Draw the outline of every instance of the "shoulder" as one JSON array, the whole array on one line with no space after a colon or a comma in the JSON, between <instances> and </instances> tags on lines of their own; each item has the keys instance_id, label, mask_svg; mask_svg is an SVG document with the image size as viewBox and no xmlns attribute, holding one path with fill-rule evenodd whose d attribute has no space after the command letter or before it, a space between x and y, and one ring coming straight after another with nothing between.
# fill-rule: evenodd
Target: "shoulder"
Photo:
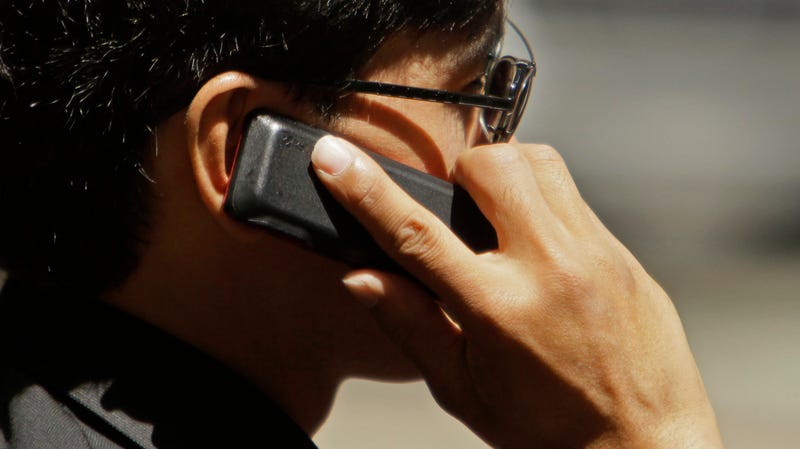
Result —
<instances>
[{"instance_id":1,"label":"shoulder","mask_svg":"<svg viewBox=\"0 0 800 449\"><path fill-rule=\"evenodd\" d=\"M33 382L20 372L9 368L1 368L0 373L0 433L0 448L17 449L33 449L62 448L71 449L104 447L90 444L90 438L82 424L66 406L54 398L41 386Z\"/></svg>"}]
</instances>

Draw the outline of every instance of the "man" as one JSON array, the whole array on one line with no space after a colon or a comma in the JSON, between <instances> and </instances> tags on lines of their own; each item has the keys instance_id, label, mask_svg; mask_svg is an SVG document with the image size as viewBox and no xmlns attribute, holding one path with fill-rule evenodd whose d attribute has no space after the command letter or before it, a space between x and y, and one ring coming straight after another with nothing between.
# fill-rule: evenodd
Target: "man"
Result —
<instances>
[{"instance_id":1,"label":"man","mask_svg":"<svg viewBox=\"0 0 800 449\"><path fill-rule=\"evenodd\" d=\"M355 79L467 94L484 93L486 65L501 34L505 7L498 1L419 2L407 0L303 2L249 1L162 2L135 0L110 5L87 1L5 2L0 13L0 55L6 68L2 112L2 220L0 258L10 277L3 295L2 445L12 447L156 447L313 446L308 438L324 421L339 382L353 375L388 380L424 377L440 404L491 444L500 447L721 447L713 415L674 308L665 294L583 203L558 153L545 146L516 144L480 145L509 139L514 123L498 126L479 108L347 91L342 80ZM313 153L313 166L322 184L364 224L386 252L418 280L370 269L357 271L232 220L223 210L232 161L248 114L262 108L326 129L348 140L324 138ZM478 255L400 190L352 142L466 187L497 232L499 249ZM510 87L502 92L514 97L503 118L514 121L526 99Z\"/></svg>"}]
</instances>

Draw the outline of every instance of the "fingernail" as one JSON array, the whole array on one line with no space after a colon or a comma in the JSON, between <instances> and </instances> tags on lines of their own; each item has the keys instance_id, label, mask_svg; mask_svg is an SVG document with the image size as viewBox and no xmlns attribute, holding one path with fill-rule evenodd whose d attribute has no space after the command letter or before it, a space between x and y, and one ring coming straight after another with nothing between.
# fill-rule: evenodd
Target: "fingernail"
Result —
<instances>
[{"instance_id":1,"label":"fingernail","mask_svg":"<svg viewBox=\"0 0 800 449\"><path fill-rule=\"evenodd\" d=\"M317 142L311 156L312 163L318 169L330 175L335 176L340 174L352 164L355 154L350 143L333 136L325 136Z\"/></svg>"},{"instance_id":2,"label":"fingernail","mask_svg":"<svg viewBox=\"0 0 800 449\"><path fill-rule=\"evenodd\" d=\"M380 297L384 292L384 287L382 282L372 274L362 273L345 277L342 281L344 285L347 289L354 297L358 301L368 308L374 307L378 302Z\"/></svg>"}]
</instances>

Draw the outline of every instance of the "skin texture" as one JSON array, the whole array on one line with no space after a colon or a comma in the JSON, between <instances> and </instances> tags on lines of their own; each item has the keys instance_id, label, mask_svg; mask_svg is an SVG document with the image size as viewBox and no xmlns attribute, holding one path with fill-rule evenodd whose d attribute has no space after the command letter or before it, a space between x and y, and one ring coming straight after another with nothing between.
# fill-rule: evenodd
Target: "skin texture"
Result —
<instances>
[{"instance_id":1,"label":"skin texture","mask_svg":"<svg viewBox=\"0 0 800 449\"><path fill-rule=\"evenodd\" d=\"M667 296L617 240L612 237L581 199L559 155L550 147L517 144L480 147L474 111L442 104L357 95L347 101L342 117L328 128L356 144L464 185L497 229L501 248L488 254L474 254L437 221L407 197L361 152L340 140L317 148L314 160L321 180L367 227L385 249L431 290L435 297L410 280L376 271L349 272L348 268L231 220L221 209L229 180L228 170L247 113L261 107L321 126L309 105L296 102L284 85L229 71L203 85L188 108L158 126L157 155L149 162L157 197L153 226L138 270L120 289L108 295L106 300L198 347L247 377L311 434L317 429L327 413L339 383L350 376L405 380L422 374L441 405L497 447L709 447L720 446L713 414L678 318ZM440 89L464 90L482 69L482 59L464 60L465 46L438 36L399 36L391 40L365 69L361 78Z\"/></svg>"},{"instance_id":2,"label":"skin texture","mask_svg":"<svg viewBox=\"0 0 800 449\"><path fill-rule=\"evenodd\" d=\"M515 144L476 148L463 152L457 160L453 178L468 190L498 232L499 250L475 255L442 224L390 182L375 163L344 141L330 139L319 142L313 158L318 174L330 191L371 231L383 248L436 295L397 275L366 270L349 274L344 283L371 311L386 333L415 361L439 403L496 447L720 447L715 420L674 307L663 290L648 276L632 255L610 234L581 199L558 152L548 146Z\"/></svg>"}]
</instances>

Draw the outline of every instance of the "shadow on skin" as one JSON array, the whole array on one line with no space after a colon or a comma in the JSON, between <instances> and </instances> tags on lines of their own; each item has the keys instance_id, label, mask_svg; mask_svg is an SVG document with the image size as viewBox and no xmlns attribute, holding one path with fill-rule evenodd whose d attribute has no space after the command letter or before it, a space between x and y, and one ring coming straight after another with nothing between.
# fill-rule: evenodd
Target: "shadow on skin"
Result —
<instances>
[{"instance_id":1,"label":"shadow on skin","mask_svg":"<svg viewBox=\"0 0 800 449\"><path fill-rule=\"evenodd\" d=\"M386 105L365 98L364 101L354 101L347 109L347 118L357 123L346 125L345 129L346 133L345 138L362 148L379 153L396 160L406 149L397 148L400 144L391 148L381 147L375 142L383 142L387 140L385 136L379 139L371 138L367 139L357 136L367 134L362 132L352 132L357 128L364 126L379 129L388 136L401 142L411 150L422 165L424 171L434 176L444 179L449 179L449 172L447 164L437 143L427 131L408 118L402 113Z\"/></svg>"}]
</instances>

